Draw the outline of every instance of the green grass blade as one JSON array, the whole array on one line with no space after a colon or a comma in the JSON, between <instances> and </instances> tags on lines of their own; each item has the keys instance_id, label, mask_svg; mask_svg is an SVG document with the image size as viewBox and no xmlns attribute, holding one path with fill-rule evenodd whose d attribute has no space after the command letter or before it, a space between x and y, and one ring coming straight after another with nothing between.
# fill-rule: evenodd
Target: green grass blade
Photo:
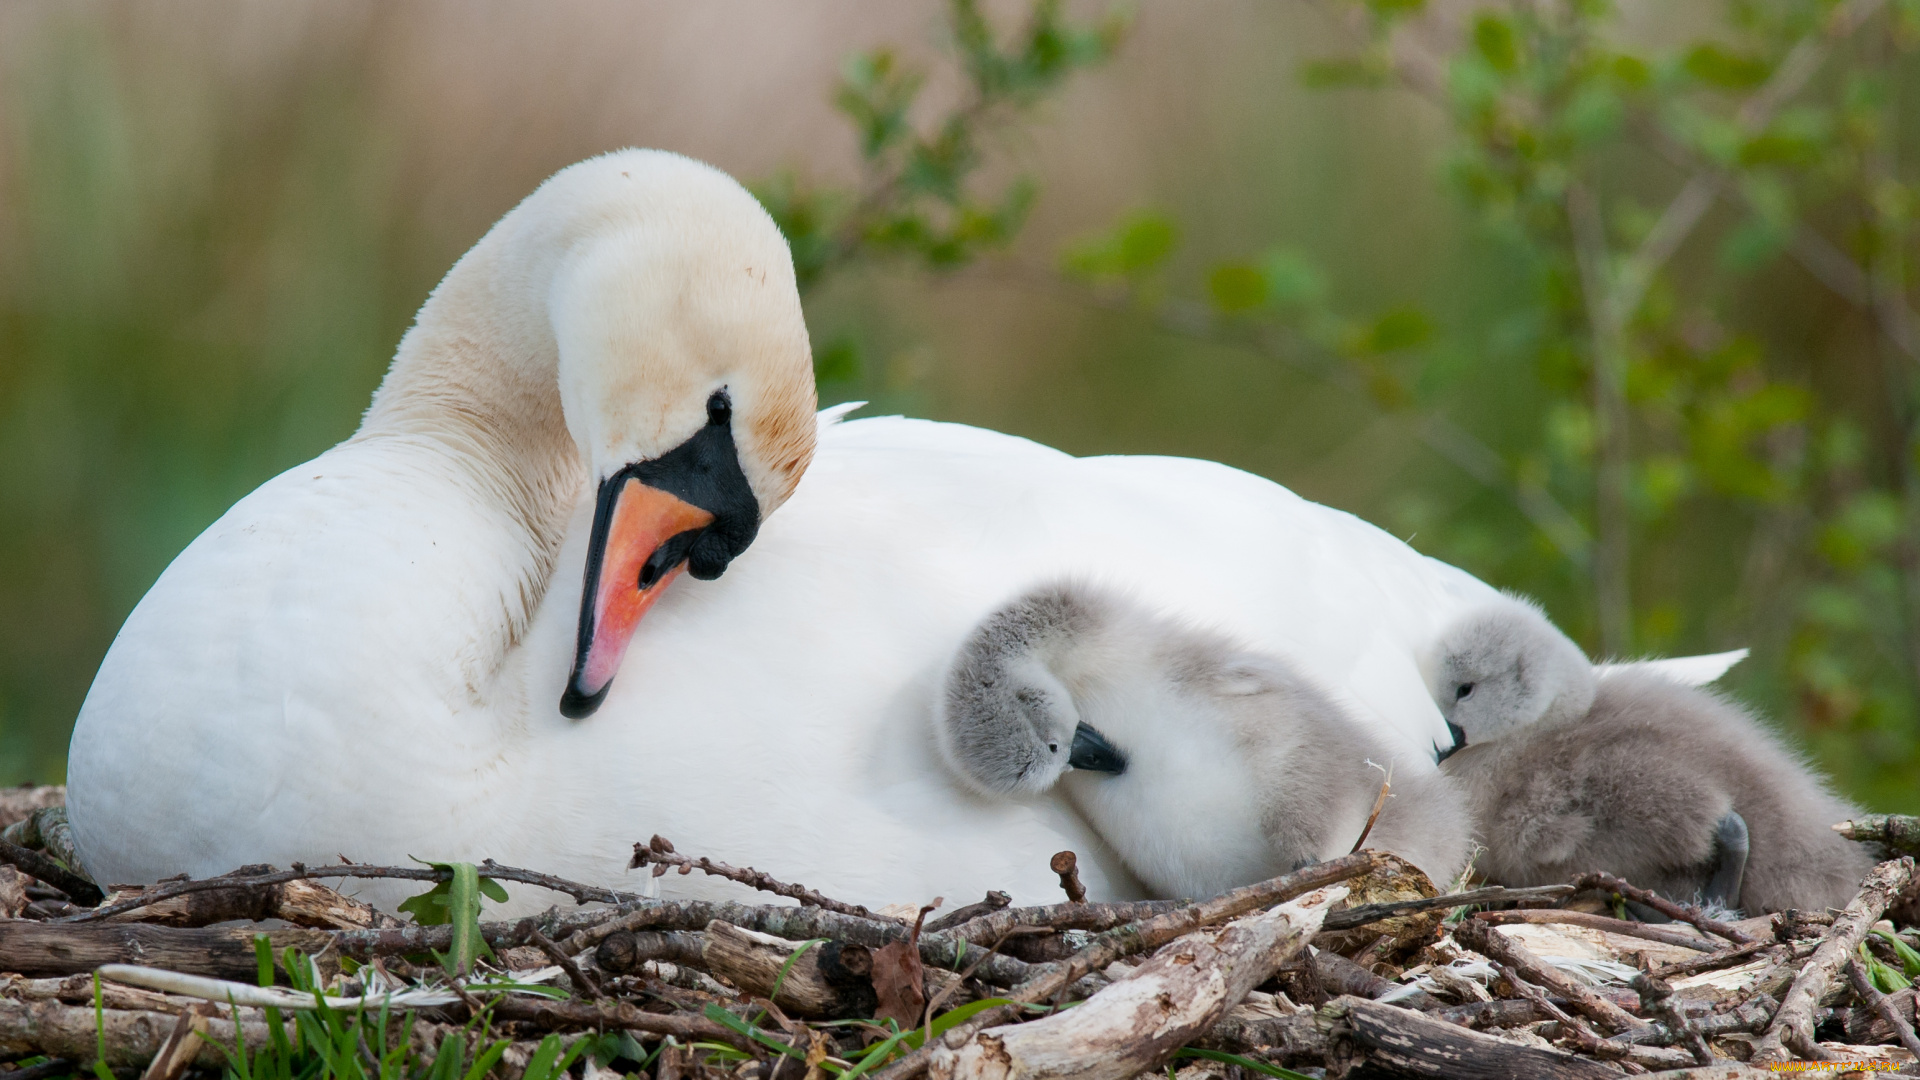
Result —
<instances>
[{"instance_id":1,"label":"green grass blade","mask_svg":"<svg viewBox=\"0 0 1920 1080\"><path fill-rule=\"evenodd\" d=\"M1237 1065L1245 1069L1282 1080L1313 1080L1304 1074L1232 1053L1192 1047L1185 1047L1175 1052L1174 1059L1197 1058Z\"/></svg>"},{"instance_id":2,"label":"green grass blade","mask_svg":"<svg viewBox=\"0 0 1920 1080\"><path fill-rule=\"evenodd\" d=\"M806 1054L795 1048L772 1038L750 1023L715 1004L709 1003L703 1012L706 1018L727 1027L739 1034L787 1056L804 1061Z\"/></svg>"}]
</instances>

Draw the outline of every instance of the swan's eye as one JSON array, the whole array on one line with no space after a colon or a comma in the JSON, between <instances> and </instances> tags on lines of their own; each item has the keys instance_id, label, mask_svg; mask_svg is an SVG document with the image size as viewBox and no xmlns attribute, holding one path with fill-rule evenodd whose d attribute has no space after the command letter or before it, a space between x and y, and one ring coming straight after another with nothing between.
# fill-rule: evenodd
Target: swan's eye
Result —
<instances>
[{"instance_id":1,"label":"swan's eye","mask_svg":"<svg viewBox=\"0 0 1920 1080\"><path fill-rule=\"evenodd\" d=\"M709 398L707 403L708 423L715 425L724 425L729 422L731 415L731 406L730 399L726 391L722 389L714 392Z\"/></svg>"},{"instance_id":2,"label":"swan's eye","mask_svg":"<svg viewBox=\"0 0 1920 1080\"><path fill-rule=\"evenodd\" d=\"M1456 694L1456 700L1463 700L1467 698L1472 694L1475 684L1471 683L1465 683L1458 686Z\"/></svg>"},{"instance_id":3,"label":"swan's eye","mask_svg":"<svg viewBox=\"0 0 1920 1080\"><path fill-rule=\"evenodd\" d=\"M1054 741L1050 741L1048 745L1050 753L1057 753L1059 749L1059 744Z\"/></svg>"}]
</instances>

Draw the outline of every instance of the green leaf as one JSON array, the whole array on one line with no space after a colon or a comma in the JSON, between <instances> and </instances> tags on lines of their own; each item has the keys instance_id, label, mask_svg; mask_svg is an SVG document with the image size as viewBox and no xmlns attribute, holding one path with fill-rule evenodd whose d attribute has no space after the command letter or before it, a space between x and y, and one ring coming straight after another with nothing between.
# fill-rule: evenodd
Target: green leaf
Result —
<instances>
[{"instance_id":1,"label":"green leaf","mask_svg":"<svg viewBox=\"0 0 1920 1080\"><path fill-rule=\"evenodd\" d=\"M977 1000L951 1010L933 1019L930 1025L931 1035L937 1039L947 1031L988 1009L1005 1005L1016 1006L1028 1012L1055 1012L1050 1006L1016 1002L1011 999L996 997ZM904 1033L902 1044L911 1049L918 1049L923 1043L928 1029L917 1028Z\"/></svg>"},{"instance_id":2,"label":"green leaf","mask_svg":"<svg viewBox=\"0 0 1920 1080\"><path fill-rule=\"evenodd\" d=\"M1733 90L1746 90L1759 86L1771 75L1771 66L1761 58L1735 52L1713 42L1703 42L1689 50L1683 61L1684 70L1696 79L1711 86Z\"/></svg>"},{"instance_id":3,"label":"green leaf","mask_svg":"<svg viewBox=\"0 0 1920 1080\"><path fill-rule=\"evenodd\" d=\"M1429 342L1434 335L1434 328L1429 318L1417 308L1402 307L1389 310L1380 316L1366 333L1364 344L1369 351L1383 353L1416 348Z\"/></svg>"},{"instance_id":4,"label":"green leaf","mask_svg":"<svg viewBox=\"0 0 1920 1080\"><path fill-rule=\"evenodd\" d=\"M1325 275L1311 257L1298 249L1283 248L1270 251L1262 261L1261 266L1268 295L1274 303L1286 306L1306 307L1322 302L1327 295L1328 287Z\"/></svg>"},{"instance_id":5,"label":"green leaf","mask_svg":"<svg viewBox=\"0 0 1920 1080\"><path fill-rule=\"evenodd\" d=\"M91 1066L97 1080L115 1080L112 1071L104 1061L107 1053L104 1020L103 994L99 975L97 971L92 976L94 1004L96 1019L97 1057Z\"/></svg>"},{"instance_id":6,"label":"green leaf","mask_svg":"<svg viewBox=\"0 0 1920 1080\"><path fill-rule=\"evenodd\" d=\"M1507 17L1491 12L1482 12L1475 18L1472 29L1472 37L1475 50L1491 69L1502 74L1512 73L1519 65L1519 40L1512 21Z\"/></svg>"},{"instance_id":7,"label":"green leaf","mask_svg":"<svg viewBox=\"0 0 1920 1080\"><path fill-rule=\"evenodd\" d=\"M477 880L477 887L482 895L498 903L507 903L510 898L506 889L493 879L481 875Z\"/></svg>"},{"instance_id":8,"label":"green leaf","mask_svg":"<svg viewBox=\"0 0 1920 1080\"><path fill-rule=\"evenodd\" d=\"M1883 993L1890 994L1908 989L1913 985L1900 972L1874 957L1864 944L1858 947L1858 955L1868 971L1869 979L1876 988Z\"/></svg>"},{"instance_id":9,"label":"green leaf","mask_svg":"<svg viewBox=\"0 0 1920 1080\"><path fill-rule=\"evenodd\" d=\"M562 1048L561 1037L557 1034L549 1034L540 1043L531 1057L523 1076L523 1080L553 1080L564 1075L569 1067L589 1047L589 1040L584 1038L576 1039L570 1047Z\"/></svg>"},{"instance_id":10,"label":"green leaf","mask_svg":"<svg viewBox=\"0 0 1920 1080\"><path fill-rule=\"evenodd\" d=\"M1071 276L1087 279L1137 278L1160 267L1172 253L1178 242L1178 229L1167 216L1150 211L1139 211L1128 215L1108 232L1084 239L1069 246L1063 256L1063 270Z\"/></svg>"},{"instance_id":11,"label":"green leaf","mask_svg":"<svg viewBox=\"0 0 1920 1080\"><path fill-rule=\"evenodd\" d=\"M1304 62L1300 69L1300 81L1304 86L1317 89L1338 88L1366 88L1384 86L1389 82L1392 72L1390 63L1378 56L1366 56L1325 58Z\"/></svg>"},{"instance_id":12,"label":"green leaf","mask_svg":"<svg viewBox=\"0 0 1920 1080\"><path fill-rule=\"evenodd\" d=\"M1729 232L1721 242L1718 257L1721 266L1730 271L1738 273L1749 273L1762 268L1784 251L1791 240L1791 232L1766 219L1755 217L1746 220Z\"/></svg>"},{"instance_id":13,"label":"green leaf","mask_svg":"<svg viewBox=\"0 0 1920 1080\"><path fill-rule=\"evenodd\" d=\"M1215 308L1226 314L1243 313L1263 306L1268 298L1266 277L1258 267L1244 263L1229 263L1218 266L1210 273L1207 284L1210 297Z\"/></svg>"},{"instance_id":14,"label":"green leaf","mask_svg":"<svg viewBox=\"0 0 1920 1080\"><path fill-rule=\"evenodd\" d=\"M744 1036L787 1056L804 1061L806 1054L797 1048L774 1039L756 1027L715 1003L708 1003L702 1014L708 1019L727 1027Z\"/></svg>"},{"instance_id":15,"label":"green leaf","mask_svg":"<svg viewBox=\"0 0 1920 1080\"><path fill-rule=\"evenodd\" d=\"M449 925L452 932L449 951L440 960L450 973L464 975L471 971L474 961L481 956L494 956L479 930L482 896L503 901L506 893L497 883L479 875L476 864L455 862L425 862L429 867L449 873L448 880L439 882L425 893L410 898L398 905L398 909L411 915L419 925Z\"/></svg>"},{"instance_id":16,"label":"green leaf","mask_svg":"<svg viewBox=\"0 0 1920 1080\"><path fill-rule=\"evenodd\" d=\"M1920 954L1897 935L1886 930L1876 928L1870 932L1885 941L1890 947L1900 961L1905 976L1911 979L1920 979Z\"/></svg>"}]
</instances>

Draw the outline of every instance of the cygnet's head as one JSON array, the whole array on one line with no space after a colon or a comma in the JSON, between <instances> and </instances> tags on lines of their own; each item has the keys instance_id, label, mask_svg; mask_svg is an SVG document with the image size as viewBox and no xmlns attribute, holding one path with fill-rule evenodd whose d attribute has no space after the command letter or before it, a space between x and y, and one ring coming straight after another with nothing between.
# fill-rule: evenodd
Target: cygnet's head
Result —
<instances>
[{"instance_id":1,"label":"cygnet's head","mask_svg":"<svg viewBox=\"0 0 1920 1080\"><path fill-rule=\"evenodd\" d=\"M1574 718L1586 714L1594 698L1596 680L1591 662L1532 602L1509 595L1459 618L1441 634L1436 647L1433 682L1434 697L1455 738L1454 749L1490 740L1529 724Z\"/></svg>"},{"instance_id":2,"label":"cygnet's head","mask_svg":"<svg viewBox=\"0 0 1920 1080\"><path fill-rule=\"evenodd\" d=\"M990 796L1035 795L1050 790L1070 767L1117 774L1127 769L1126 756L1082 720L1072 692L1052 666L1058 659L1087 648L1104 627L1104 597L1068 586L1038 589L993 613L973 630L952 661L938 701L935 725L936 744L952 772L973 789Z\"/></svg>"},{"instance_id":3,"label":"cygnet's head","mask_svg":"<svg viewBox=\"0 0 1920 1080\"><path fill-rule=\"evenodd\" d=\"M563 419L597 489L574 663L560 706L568 717L585 717L601 703L640 618L682 568L698 579L714 579L753 541L763 520L792 494L812 456L817 428L811 354L788 244L760 203L731 177L705 164L663 151L626 150L576 164L556 174L505 217L453 271L420 320L440 319L433 332L485 340L529 372L543 353L556 368Z\"/></svg>"}]
</instances>

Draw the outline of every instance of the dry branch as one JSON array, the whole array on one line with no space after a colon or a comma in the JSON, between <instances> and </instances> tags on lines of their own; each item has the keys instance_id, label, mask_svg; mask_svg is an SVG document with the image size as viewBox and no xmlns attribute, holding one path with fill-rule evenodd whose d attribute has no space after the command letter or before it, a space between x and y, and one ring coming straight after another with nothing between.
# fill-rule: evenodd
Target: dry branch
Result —
<instances>
[{"instance_id":1,"label":"dry branch","mask_svg":"<svg viewBox=\"0 0 1920 1080\"><path fill-rule=\"evenodd\" d=\"M0 970L36 977L86 973L108 963L136 964L225 979L251 981L258 975L253 940L264 932L277 953L290 946L310 955L325 954L337 939L325 932L307 929L279 929L266 932L241 928L177 928L127 924L83 925L9 920L0 921Z\"/></svg>"},{"instance_id":2,"label":"dry branch","mask_svg":"<svg viewBox=\"0 0 1920 1080\"><path fill-rule=\"evenodd\" d=\"M322 929L360 929L401 926L400 921L358 900L312 881L295 880L272 884L214 889L173 897L107 918L111 922L137 921L151 925L179 927L201 927L234 920L260 921L277 917L294 925Z\"/></svg>"},{"instance_id":3,"label":"dry branch","mask_svg":"<svg viewBox=\"0 0 1920 1080\"><path fill-rule=\"evenodd\" d=\"M104 1032L107 1063L111 1066L146 1066L172 1034L178 1018L168 1013L112 1010L104 1012L98 1028L93 1008L46 1001L28 1003L0 998L0 1051L17 1054L36 1053L86 1062L98 1059L98 1032ZM234 1045L235 1031L231 1018L212 1017L207 1020L207 1037L230 1048ZM263 1021L241 1021L241 1032L245 1045L254 1050L268 1043L269 1030ZM191 1059L196 1066L218 1069L226 1063L218 1047L202 1041Z\"/></svg>"},{"instance_id":4,"label":"dry branch","mask_svg":"<svg viewBox=\"0 0 1920 1080\"><path fill-rule=\"evenodd\" d=\"M1485 904L1533 900L1559 899L1575 891L1572 886L1555 885L1523 888L1490 887L1420 899L1359 905L1334 911L1328 915L1323 926L1323 933L1352 929L1383 919L1429 911Z\"/></svg>"},{"instance_id":5,"label":"dry branch","mask_svg":"<svg viewBox=\"0 0 1920 1080\"><path fill-rule=\"evenodd\" d=\"M1580 890L1593 889L1618 894L1625 899L1641 904L1673 919L1687 923L1707 933L1713 934L1742 945L1754 943L1755 938L1731 924L1709 918L1697 907L1680 904L1606 873L1587 873L1574 878L1573 884Z\"/></svg>"},{"instance_id":6,"label":"dry branch","mask_svg":"<svg viewBox=\"0 0 1920 1080\"><path fill-rule=\"evenodd\" d=\"M635 843L628 869L636 869L651 865L655 877L663 875L669 867L678 867L682 875L697 870L763 891L791 898L803 904L850 916L871 919L888 919L859 905L846 904L801 885L782 882L763 872L750 867L739 868L703 857L695 858L677 853L670 841L656 834L647 844Z\"/></svg>"},{"instance_id":7,"label":"dry branch","mask_svg":"<svg viewBox=\"0 0 1920 1080\"><path fill-rule=\"evenodd\" d=\"M933 1050L927 1068L933 1080L1000 1080L1007 1077L1045 1077L1063 1080L1118 1080L1158 1069L1180 1048L1207 1029L1317 931L1327 907L1346 893L1336 885L1215 930L1204 930L1178 938L1142 965L1074 1009L1033 1022L985 1029L956 1046L944 1042Z\"/></svg>"},{"instance_id":8,"label":"dry branch","mask_svg":"<svg viewBox=\"0 0 1920 1080\"><path fill-rule=\"evenodd\" d=\"M449 880L451 872L427 867L378 866L345 862L321 867L308 867L297 862L287 871L276 871L269 867L247 867L219 877L160 883L131 896L73 917L64 921L81 922L100 920L153 905L177 897L215 890L256 890L296 881L343 879L396 879L438 882ZM570 881L534 871L498 865L489 860L479 864L480 874L493 879L533 885L573 896L577 903L624 903L640 899L634 895Z\"/></svg>"},{"instance_id":9,"label":"dry branch","mask_svg":"<svg viewBox=\"0 0 1920 1080\"><path fill-rule=\"evenodd\" d=\"M1055 854L1050 861L1050 869L1058 876L1059 882L1070 903L1077 904L1085 904L1087 895L1077 873L1077 856L1072 850L1065 850Z\"/></svg>"},{"instance_id":10,"label":"dry branch","mask_svg":"<svg viewBox=\"0 0 1920 1080\"><path fill-rule=\"evenodd\" d=\"M1327 1075L1333 1080L1358 1072L1440 1080L1510 1080L1519 1076L1537 1080L1617 1080L1620 1074L1612 1067L1563 1052L1518 1044L1414 1012L1353 997L1341 997L1322 1013L1319 1021L1329 1040Z\"/></svg>"},{"instance_id":11,"label":"dry branch","mask_svg":"<svg viewBox=\"0 0 1920 1080\"><path fill-rule=\"evenodd\" d=\"M623 1030L672 1036L683 1041L714 1041L744 1049L754 1044L730 1028L704 1018L646 1012L625 1003L608 1002L588 1003L555 1001L551 999L507 996L491 1002L492 1015L498 1019L518 1021L549 1029L576 1027Z\"/></svg>"},{"instance_id":12,"label":"dry branch","mask_svg":"<svg viewBox=\"0 0 1920 1080\"><path fill-rule=\"evenodd\" d=\"M745 930L717 920L706 931L701 956L704 967L748 993L769 999L788 1012L807 1017L846 1018L872 1016L877 1002L872 977L874 963L872 952L865 946L832 942L797 943Z\"/></svg>"},{"instance_id":13,"label":"dry branch","mask_svg":"<svg viewBox=\"0 0 1920 1080\"><path fill-rule=\"evenodd\" d=\"M4 840L0 840L0 863L9 864L64 893L77 904L87 907L99 904L104 898L104 893L92 882L66 868L47 855Z\"/></svg>"},{"instance_id":14,"label":"dry branch","mask_svg":"<svg viewBox=\"0 0 1920 1080\"><path fill-rule=\"evenodd\" d=\"M1833 829L1849 840L1882 843L1904 853L1920 855L1920 817L1909 815L1876 815L1867 815L1834 825Z\"/></svg>"},{"instance_id":15,"label":"dry branch","mask_svg":"<svg viewBox=\"0 0 1920 1080\"><path fill-rule=\"evenodd\" d=\"M1505 936L1477 916L1462 921L1454 930L1454 937L1460 944L1498 962L1510 966L1528 981L1546 988L1567 999L1577 1011L1599 1023L1611 1034L1641 1026L1642 1022L1599 994L1548 964L1521 943Z\"/></svg>"},{"instance_id":16,"label":"dry branch","mask_svg":"<svg viewBox=\"0 0 1920 1080\"><path fill-rule=\"evenodd\" d=\"M958 908L937 919L929 921L922 930L927 934L959 926L975 918L1005 909L1011 904L1010 894L996 890L989 890L982 901Z\"/></svg>"},{"instance_id":17,"label":"dry branch","mask_svg":"<svg viewBox=\"0 0 1920 1080\"><path fill-rule=\"evenodd\" d=\"M1658 925L1633 922L1585 912L1551 909L1532 909L1479 913L1474 918L1491 925L1530 924L1554 924L1571 925L1663 943L1707 953L1715 952L1714 943L1699 937Z\"/></svg>"},{"instance_id":18,"label":"dry branch","mask_svg":"<svg viewBox=\"0 0 1920 1080\"><path fill-rule=\"evenodd\" d=\"M1889 998L1874 987L1864 966L1854 957L1849 957L1846 964L1848 977L1857 996L1870 1009L1890 1028L1893 1035L1909 1053L1920 1059L1920 1038L1916 1038L1914 1029Z\"/></svg>"},{"instance_id":19,"label":"dry branch","mask_svg":"<svg viewBox=\"0 0 1920 1080\"><path fill-rule=\"evenodd\" d=\"M1874 923L1894 900L1914 884L1915 863L1911 856L1878 864L1866 879L1858 893L1837 918L1784 997L1771 1026L1755 1046L1752 1060L1758 1065L1787 1061L1789 1050L1813 1058L1819 1054L1814 1042L1814 1010L1837 972L1852 955Z\"/></svg>"}]
</instances>

